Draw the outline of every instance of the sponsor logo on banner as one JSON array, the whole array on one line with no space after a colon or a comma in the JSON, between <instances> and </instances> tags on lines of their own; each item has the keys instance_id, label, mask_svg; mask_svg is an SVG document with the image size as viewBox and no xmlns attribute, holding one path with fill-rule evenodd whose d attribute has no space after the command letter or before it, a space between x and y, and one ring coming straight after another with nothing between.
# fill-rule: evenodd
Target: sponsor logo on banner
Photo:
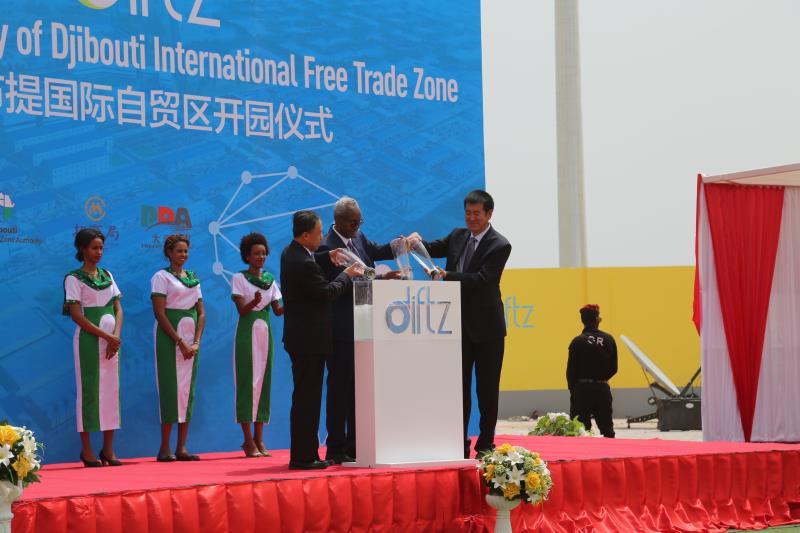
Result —
<instances>
[{"instance_id":1,"label":"sponsor logo on banner","mask_svg":"<svg viewBox=\"0 0 800 533\"><path fill-rule=\"evenodd\" d=\"M203 5L209 0L192 0L191 4L191 8L188 13L179 11L173 6L174 0L152 0L153 4L163 4L164 8L171 18L179 22L187 21L186 23L219 28L220 26L220 20L201 16L201 11L203 11ZM151 0L124 0L121 4L127 4L130 15L135 16L149 17ZM104 10L115 6L119 0L77 0L83 5L89 8L97 10ZM183 2L181 3L188 6L190 2Z\"/></svg>"},{"instance_id":2,"label":"sponsor logo on banner","mask_svg":"<svg viewBox=\"0 0 800 533\"><path fill-rule=\"evenodd\" d=\"M146 206L141 206L140 214L140 220L141 226L147 230L157 226L170 226L177 230L192 230L192 225L190 215L188 209L184 207L179 207L174 209L166 206Z\"/></svg>"},{"instance_id":3,"label":"sponsor logo on banner","mask_svg":"<svg viewBox=\"0 0 800 533\"><path fill-rule=\"evenodd\" d=\"M119 231L115 225L110 224L104 232L104 225L98 224L83 225L75 224L73 232L73 237L82 229L89 228L94 229L98 231L103 234L106 238L106 242L113 241L118 241L120 236Z\"/></svg>"},{"instance_id":4,"label":"sponsor logo on banner","mask_svg":"<svg viewBox=\"0 0 800 533\"><path fill-rule=\"evenodd\" d=\"M409 332L414 335L426 334L441 335L452 335L452 330L447 322L452 302L443 300L432 300L430 287L422 287L412 293L411 287L407 287L405 299L392 301L385 310L386 325L393 334L402 334Z\"/></svg>"},{"instance_id":5,"label":"sponsor logo on banner","mask_svg":"<svg viewBox=\"0 0 800 533\"><path fill-rule=\"evenodd\" d=\"M141 244L141 247L145 249L152 249L161 250L163 245L162 242L161 235L157 234L153 234L151 239Z\"/></svg>"},{"instance_id":6,"label":"sponsor logo on banner","mask_svg":"<svg viewBox=\"0 0 800 533\"><path fill-rule=\"evenodd\" d=\"M533 314L534 306L530 304L523 304L519 303L516 296L509 296L504 300L505 316L507 327L519 329L529 329L534 328L533 319Z\"/></svg>"},{"instance_id":7,"label":"sponsor logo on banner","mask_svg":"<svg viewBox=\"0 0 800 533\"><path fill-rule=\"evenodd\" d=\"M140 224L146 231L156 228L163 228L168 230L162 234L155 232L149 235L146 240L141 243L141 248L146 249L161 250L163 246L163 241L168 234L176 232L186 233L192 229L192 224L190 214L188 209L184 207L173 208L165 206L155 206L143 205L140 209Z\"/></svg>"},{"instance_id":8,"label":"sponsor logo on banner","mask_svg":"<svg viewBox=\"0 0 800 533\"><path fill-rule=\"evenodd\" d=\"M88 197L84 204L84 211L87 217L93 222L99 222L106 216L106 209L105 202L102 197L95 195Z\"/></svg>"},{"instance_id":9,"label":"sponsor logo on banner","mask_svg":"<svg viewBox=\"0 0 800 533\"><path fill-rule=\"evenodd\" d=\"M99 194L88 197L84 204L84 212L86 216L93 224L75 224L73 234L73 236L82 229L87 228L92 228L102 233L106 238L106 243L119 240L119 230L115 224L110 223L106 226L99 223L106 218L107 210L105 201Z\"/></svg>"},{"instance_id":10,"label":"sponsor logo on banner","mask_svg":"<svg viewBox=\"0 0 800 533\"><path fill-rule=\"evenodd\" d=\"M0 192L0 208L2 208L2 220L5 221L9 220L13 214L13 210L15 206L12 200L10 195Z\"/></svg>"},{"instance_id":11,"label":"sponsor logo on banner","mask_svg":"<svg viewBox=\"0 0 800 533\"><path fill-rule=\"evenodd\" d=\"M42 243L41 238L25 236L23 237L19 236L19 228L15 225L1 225L4 223L10 223L11 219L14 218L14 213L16 205L12 199L11 195L0 191L0 244L33 244L38 245Z\"/></svg>"}]
</instances>

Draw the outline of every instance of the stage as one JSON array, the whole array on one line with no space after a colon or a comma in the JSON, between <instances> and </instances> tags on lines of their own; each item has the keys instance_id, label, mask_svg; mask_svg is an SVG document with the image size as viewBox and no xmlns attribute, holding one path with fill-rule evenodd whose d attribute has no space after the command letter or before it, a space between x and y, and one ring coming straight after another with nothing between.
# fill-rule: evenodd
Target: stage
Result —
<instances>
[{"instance_id":1,"label":"stage","mask_svg":"<svg viewBox=\"0 0 800 533\"><path fill-rule=\"evenodd\" d=\"M30 486L14 507L13 533L221 532L353 532L376 531L421 532L449 531L480 532L493 530L493 511L483 502L484 491L476 470L470 467L419 469L386 469L376 470L333 467L323 471L288 471L288 451L280 450L270 458L243 458L241 453L205 454L199 463L158 463L152 458L126 460L124 467L87 469L76 463L45 466L41 473L42 483ZM495 444L507 442L540 452L552 471L554 486L549 499L540 509L521 506L511 513L515 531L723 531L729 527L756 528L800 522L800 445L723 443L585 438L498 436Z\"/></svg>"}]
</instances>

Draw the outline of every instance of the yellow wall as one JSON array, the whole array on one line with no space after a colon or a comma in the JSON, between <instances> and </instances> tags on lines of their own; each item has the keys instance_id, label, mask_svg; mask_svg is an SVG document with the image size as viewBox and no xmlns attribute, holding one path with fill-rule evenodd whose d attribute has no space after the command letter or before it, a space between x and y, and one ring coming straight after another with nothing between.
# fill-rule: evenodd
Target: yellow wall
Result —
<instances>
[{"instance_id":1,"label":"yellow wall","mask_svg":"<svg viewBox=\"0 0 800 533\"><path fill-rule=\"evenodd\" d=\"M614 387L639 388L648 386L639 366L619 339L619 334L624 334L636 343L678 387L683 387L699 366L699 338L691 320L694 267L641 267L633 268L542 269L513 269L504 271L501 286L508 328L501 386L502 391L565 389L567 348L571 340L582 329L578 309L586 303L599 303L603 320L600 328L615 336L619 353L619 373L611 382Z\"/></svg>"}]
</instances>

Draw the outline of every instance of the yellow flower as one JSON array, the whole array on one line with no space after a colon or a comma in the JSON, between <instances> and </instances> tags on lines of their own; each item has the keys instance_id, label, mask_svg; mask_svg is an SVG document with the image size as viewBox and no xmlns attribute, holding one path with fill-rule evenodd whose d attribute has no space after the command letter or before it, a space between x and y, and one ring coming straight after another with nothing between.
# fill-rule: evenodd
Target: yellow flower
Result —
<instances>
[{"instance_id":1,"label":"yellow flower","mask_svg":"<svg viewBox=\"0 0 800 533\"><path fill-rule=\"evenodd\" d=\"M0 445L13 445L20 439L20 435L18 433L15 428L9 425L0 425Z\"/></svg>"},{"instance_id":2,"label":"yellow flower","mask_svg":"<svg viewBox=\"0 0 800 533\"><path fill-rule=\"evenodd\" d=\"M24 479L31 470L33 466L24 455L18 455L16 462L12 466L16 471L20 479Z\"/></svg>"},{"instance_id":3,"label":"yellow flower","mask_svg":"<svg viewBox=\"0 0 800 533\"><path fill-rule=\"evenodd\" d=\"M513 451L514 451L514 446L511 445L511 444L505 443L495 449L497 452L503 454L507 454Z\"/></svg>"},{"instance_id":4,"label":"yellow flower","mask_svg":"<svg viewBox=\"0 0 800 533\"><path fill-rule=\"evenodd\" d=\"M539 487L541 482L540 477L536 472L530 472L527 476L525 481L526 483L526 487L530 489L536 489Z\"/></svg>"},{"instance_id":5,"label":"yellow flower","mask_svg":"<svg viewBox=\"0 0 800 533\"><path fill-rule=\"evenodd\" d=\"M504 497L507 499L512 499L520 494L520 486L514 483L510 483L504 487L503 490Z\"/></svg>"},{"instance_id":6,"label":"yellow flower","mask_svg":"<svg viewBox=\"0 0 800 533\"><path fill-rule=\"evenodd\" d=\"M487 481L491 480L494 476L495 469L495 465L493 464L488 464L484 473L484 477Z\"/></svg>"}]
</instances>

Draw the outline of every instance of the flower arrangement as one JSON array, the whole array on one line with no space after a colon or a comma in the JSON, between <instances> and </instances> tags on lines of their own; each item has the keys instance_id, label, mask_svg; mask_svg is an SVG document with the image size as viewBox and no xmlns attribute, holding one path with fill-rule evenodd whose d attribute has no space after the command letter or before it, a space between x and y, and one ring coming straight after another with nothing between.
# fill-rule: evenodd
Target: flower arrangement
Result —
<instances>
[{"instance_id":1,"label":"flower arrangement","mask_svg":"<svg viewBox=\"0 0 800 533\"><path fill-rule=\"evenodd\" d=\"M586 430L584 424L577 419L579 418L570 419L566 413L549 413L536 419L534 427L528 434L534 436L543 436L547 435L552 436L589 437L594 436L592 432Z\"/></svg>"},{"instance_id":2,"label":"flower arrangement","mask_svg":"<svg viewBox=\"0 0 800 533\"><path fill-rule=\"evenodd\" d=\"M34 482L40 481L37 473L41 466L41 459L38 453L43 446L35 440L32 431L22 427L16 427L9 425L7 421L1 421L0 426L0 481L6 481L14 485L19 485L23 488Z\"/></svg>"},{"instance_id":3,"label":"flower arrangement","mask_svg":"<svg viewBox=\"0 0 800 533\"><path fill-rule=\"evenodd\" d=\"M537 453L531 452L524 448L506 443L483 455L478 467L481 472L484 482L489 488L489 493L497 496L501 496L510 501L521 500L535 505L547 499L552 483L551 476L546 464Z\"/></svg>"}]
</instances>

